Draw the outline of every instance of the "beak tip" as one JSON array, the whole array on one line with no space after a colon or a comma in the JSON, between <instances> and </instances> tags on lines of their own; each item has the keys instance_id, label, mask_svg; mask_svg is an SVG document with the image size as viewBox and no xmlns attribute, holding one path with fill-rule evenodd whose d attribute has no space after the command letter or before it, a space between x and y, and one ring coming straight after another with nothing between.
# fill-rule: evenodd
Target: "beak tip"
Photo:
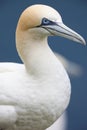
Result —
<instances>
[{"instance_id":1,"label":"beak tip","mask_svg":"<svg viewBox=\"0 0 87 130\"><path fill-rule=\"evenodd\" d=\"M83 44L81 45L86 45L86 42L84 38L80 35L76 33L75 39L76 38L75 40L79 43Z\"/></svg>"},{"instance_id":2,"label":"beak tip","mask_svg":"<svg viewBox=\"0 0 87 130\"><path fill-rule=\"evenodd\" d=\"M86 45L86 41L83 39L82 38L81 44Z\"/></svg>"}]
</instances>

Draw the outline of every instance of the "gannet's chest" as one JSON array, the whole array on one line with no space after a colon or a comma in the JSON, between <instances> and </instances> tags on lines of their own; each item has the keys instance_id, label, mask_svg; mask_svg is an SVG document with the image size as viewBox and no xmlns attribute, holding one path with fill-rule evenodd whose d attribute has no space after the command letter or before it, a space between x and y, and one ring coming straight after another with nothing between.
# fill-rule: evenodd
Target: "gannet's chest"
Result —
<instances>
[{"instance_id":1,"label":"gannet's chest","mask_svg":"<svg viewBox=\"0 0 87 130\"><path fill-rule=\"evenodd\" d=\"M18 114L18 120L16 126L17 124L18 129L29 130L34 129L34 130L38 128L39 130L44 129L50 126L54 121L58 119L58 118L61 114L66 108L68 104L70 97L70 85L66 80L63 82L58 83L55 78L54 82L55 80L54 84L53 81L50 79L46 82L47 81L41 82L38 84L42 86L31 87L33 88L28 88L22 92L24 92L24 95L20 96L20 99L18 99L20 103L18 103L18 105L16 109Z\"/></svg>"},{"instance_id":2,"label":"gannet's chest","mask_svg":"<svg viewBox=\"0 0 87 130\"><path fill-rule=\"evenodd\" d=\"M0 91L2 93L6 96L6 99L7 100L3 99L3 103L14 106L15 109L17 113L17 119L14 130L31 130L31 129L35 130L39 129L40 130L44 129L48 127L55 122L62 113L66 108L68 104L70 97L70 83L68 78L66 74L64 75L58 73L58 75L53 76L49 76L48 80L46 76L45 75L45 79L43 76L43 79L38 81L33 79L33 80L29 77L23 72L21 75L17 73L12 74L12 80L9 80L11 76L11 74L5 75L5 80L3 88ZM7 85L8 82L8 87ZM14 84L17 83L16 85Z\"/></svg>"}]
</instances>

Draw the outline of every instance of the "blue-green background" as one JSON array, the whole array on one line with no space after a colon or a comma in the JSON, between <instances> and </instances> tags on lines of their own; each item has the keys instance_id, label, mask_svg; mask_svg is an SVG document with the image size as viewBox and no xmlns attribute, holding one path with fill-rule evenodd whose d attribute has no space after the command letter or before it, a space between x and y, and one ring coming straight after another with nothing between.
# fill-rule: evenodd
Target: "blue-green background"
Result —
<instances>
[{"instance_id":1,"label":"blue-green background","mask_svg":"<svg viewBox=\"0 0 87 130\"><path fill-rule=\"evenodd\" d=\"M81 34L86 40L87 42L87 1L85 0L36 0L38 1L30 0L5 0L0 0L0 61L4 61L21 62L16 51L15 44L15 31L17 22L20 15L23 10L28 6L38 3L46 4L51 6L58 10L62 16L64 23L73 29ZM57 37L53 37L49 38L49 44L53 50L60 53L69 59L77 63L83 67L84 73L81 77L75 79L71 79L72 85L72 94L70 103L68 109L68 121L69 121L67 130L87 130L87 46L83 46L74 42L68 40L63 38Z\"/></svg>"}]
</instances>

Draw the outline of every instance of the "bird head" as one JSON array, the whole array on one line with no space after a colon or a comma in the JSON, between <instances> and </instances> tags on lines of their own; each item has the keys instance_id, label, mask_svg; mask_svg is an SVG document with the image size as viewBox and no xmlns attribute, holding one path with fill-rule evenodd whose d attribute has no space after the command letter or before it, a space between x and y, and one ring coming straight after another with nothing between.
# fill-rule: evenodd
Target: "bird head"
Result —
<instances>
[{"instance_id":1,"label":"bird head","mask_svg":"<svg viewBox=\"0 0 87 130\"><path fill-rule=\"evenodd\" d=\"M77 42L84 44L86 43L84 39L77 33L65 25L64 24L60 15L56 10L51 7L50 7L46 5L43 5L39 4L37 5L33 5L24 10L24 12L22 13L18 22L17 31L16 30L17 34L17 35L23 32L23 36L27 31L27 37L29 37L28 34L32 36L34 38L39 38L46 37L51 35L52 36L61 36Z\"/></svg>"}]
</instances>

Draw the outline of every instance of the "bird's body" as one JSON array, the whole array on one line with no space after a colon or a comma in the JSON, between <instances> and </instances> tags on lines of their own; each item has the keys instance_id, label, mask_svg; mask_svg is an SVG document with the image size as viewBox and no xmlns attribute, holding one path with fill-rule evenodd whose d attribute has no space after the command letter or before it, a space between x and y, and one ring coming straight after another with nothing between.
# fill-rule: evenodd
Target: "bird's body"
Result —
<instances>
[{"instance_id":1,"label":"bird's body","mask_svg":"<svg viewBox=\"0 0 87 130\"><path fill-rule=\"evenodd\" d=\"M9 107L9 111L11 111L11 109L14 109L13 114L17 114L14 120L14 122L12 122L13 128L14 130L14 127L19 130L23 129L24 130L32 129L36 130L37 128L42 130L47 128L55 121L56 121L66 108L68 104L70 95L70 86L68 77L62 65L62 68L60 62L56 64L61 67L57 68L56 67L55 65L55 70L56 72L52 71L54 72L49 75L48 69L46 72L47 73L42 76L44 77L34 77L32 74L32 76L27 73L26 72L24 65L18 64L8 63L2 64L5 71L5 68L9 68L10 69L4 72L3 70L0 74L0 84L2 88L1 90L0 88L0 100L1 108L4 104L5 109L7 106L7 109L6 114L8 111L8 105ZM64 79L59 85L59 83L60 79L61 81L64 77ZM7 119L9 122L9 115ZM59 76L59 72L60 73L61 77ZM5 112L4 110L4 114L6 115ZM60 68L61 70L61 74L60 72ZM5 128L5 123L4 126ZM10 67L11 65L11 69ZM3 100L3 104L2 102Z\"/></svg>"},{"instance_id":2,"label":"bird's body","mask_svg":"<svg viewBox=\"0 0 87 130\"><path fill-rule=\"evenodd\" d=\"M70 84L68 84L69 80L65 71L65 76L61 73L56 70L58 72L54 75L48 75L41 77L40 76L38 81L37 78L39 77L36 77L36 78L27 74L25 69L23 65L15 64L11 63L7 63L7 68L9 68L9 70L8 70L4 72L3 70L0 74L0 84L2 88L1 90L0 88L0 109L3 105L5 108L4 112L2 108L2 110L1 112L5 115L8 122L12 122L12 128L10 129L14 129L15 128L19 130L23 129L24 130L32 129L37 130L37 128L41 130L49 127L63 112L66 108L68 104L70 95ZM14 114L13 117L14 118L13 122L9 120L12 120L12 117L10 118L7 113L7 115L5 114L6 113L12 110L14 109L13 114ZM59 80L64 77L66 76L65 80L59 84ZM10 71L10 67L11 66L13 66L13 70L12 71L12 67ZM61 70L64 71L63 68L64 67L60 67ZM4 65L2 62L2 65L0 63L0 67ZM60 73L61 77L57 75ZM9 107L9 111L8 110L8 105ZM5 126L6 125L2 126L5 127ZM5 67L4 70L6 69ZM55 85L58 84L60 85ZM7 111L6 109L7 106ZM0 120L2 119L1 117ZM16 112L16 116L15 114Z\"/></svg>"},{"instance_id":3,"label":"bird's body","mask_svg":"<svg viewBox=\"0 0 87 130\"><path fill-rule=\"evenodd\" d=\"M16 44L18 52L21 58L25 65L13 63L1 63L0 66L0 121L0 127L1 129L12 130L43 130L49 127L50 126L59 118L66 108L69 102L70 98L71 88L70 81L66 72L63 66L50 49L47 43L47 36L52 35L56 35L57 33L60 35L63 30L60 32L56 32L60 29L60 25L63 27L61 28L66 27L62 25L62 21L60 16L55 10L50 7L43 5L35 5L26 9L21 16L18 23L16 33ZM70 38L74 37L73 41L74 40L85 43L81 36L71 30L67 31L69 29L68 27L65 33L66 33L68 38ZM57 27L57 30L55 28L57 24L59 20L59 29ZM73 36L67 34L71 31L72 35ZM34 20L37 19L36 21Z\"/></svg>"}]
</instances>

